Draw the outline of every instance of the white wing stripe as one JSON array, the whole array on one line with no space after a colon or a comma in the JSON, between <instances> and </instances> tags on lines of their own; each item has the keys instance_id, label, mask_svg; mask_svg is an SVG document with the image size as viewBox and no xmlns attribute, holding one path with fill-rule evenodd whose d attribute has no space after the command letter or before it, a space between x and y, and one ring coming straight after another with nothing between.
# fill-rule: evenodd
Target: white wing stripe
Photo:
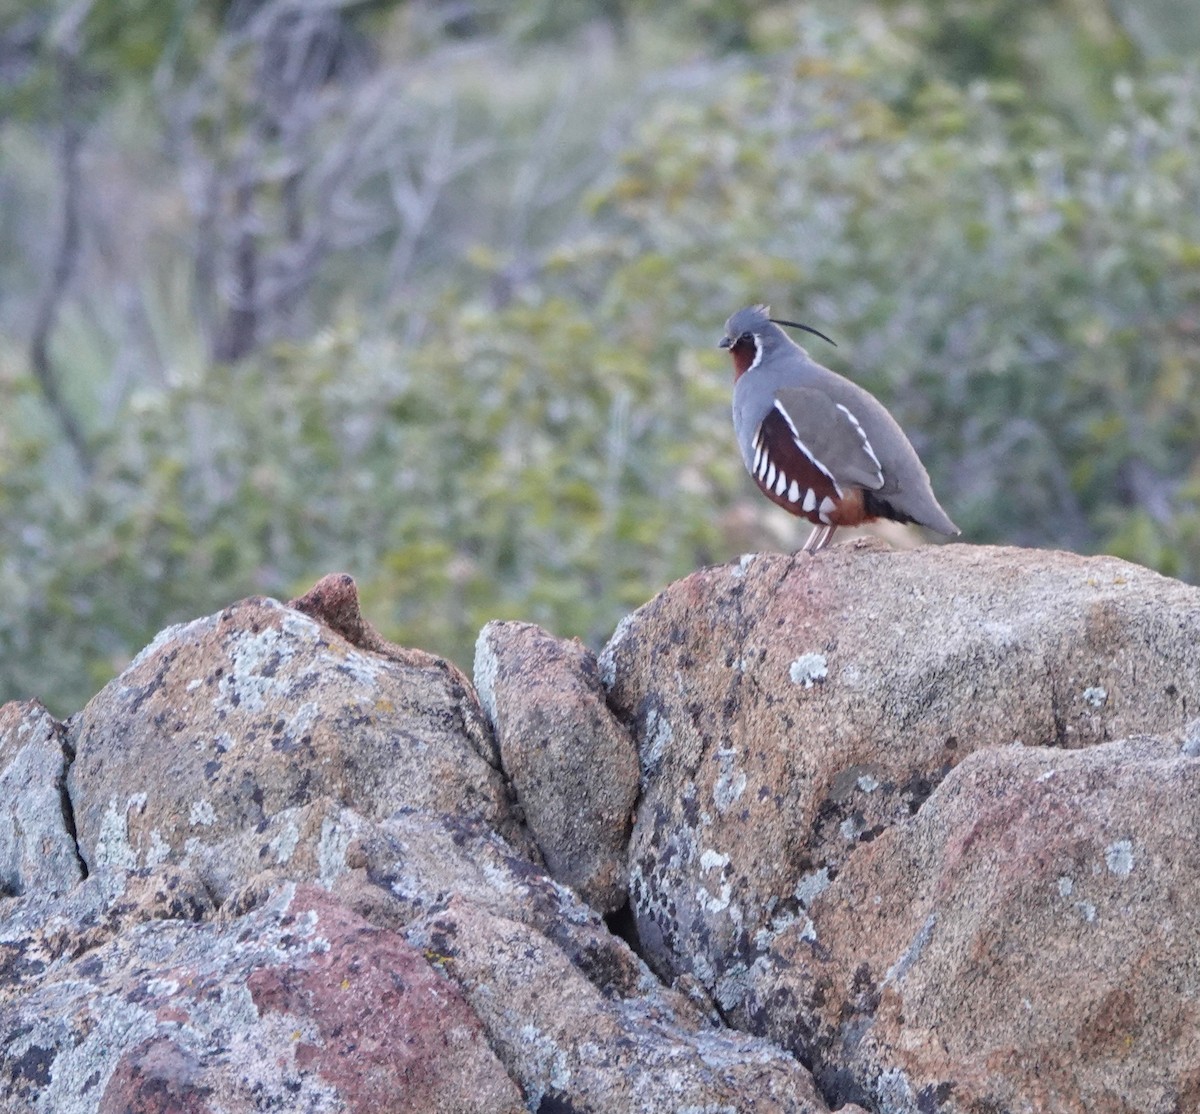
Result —
<instances>
[{"instance_id":1,"label":"white wing stripe","mask_svg":"<svg viewBox=\"0 0 1200 1114\"><path fill-rule=\"evenodd\" d=\"M774 409L783 417L790 429L793 439L799 443L799 435L795 426L790 416L780 401L776 399L774 405Z\"/></svg>"},{"instance_id":2,"label":"white wing stripe","mask_svg":"<svg viewBox=\"0 0 1200 1114\"><path fill-rule=\"evenodd\" d=\"M857 418L845 405L838 403L836 407L845 414L859 434L864 449L874 464L877 472L877 481L881 486L884 480L882 466L863 428Z\"/></svg>"},{"instance_id":3,"label":"white wing stripe","mask_svg":"<svg viewBox=\"0 0 1200 1114\"><path fill-rule=\"evenodd\" d=\"M809 460L822 474L826 476L833 485L839 500L843 497L843 491L837 480L822 463L818 460L805 443L801 439L791 418L780 401L776 400L773 408L784 418L791 432L794 443L805 455Z\"/></svg>"}]
</instances>

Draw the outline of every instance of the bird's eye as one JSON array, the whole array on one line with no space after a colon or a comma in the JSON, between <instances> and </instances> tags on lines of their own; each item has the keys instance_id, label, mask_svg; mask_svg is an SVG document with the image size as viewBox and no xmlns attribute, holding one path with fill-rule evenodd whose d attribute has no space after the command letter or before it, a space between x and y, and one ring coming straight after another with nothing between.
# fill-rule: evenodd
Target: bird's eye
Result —
<instances>
[{"instance_id":1,"label":"bird's eye","mask_svg":"<svg viewBox=\"0 0 1200 1114\"><path fill-rule=\"evenodd\" d=\"M744 332L739 338L739 343L753 344L754 340L753 334L749 332Z\"/></svg>"}]
</instances>

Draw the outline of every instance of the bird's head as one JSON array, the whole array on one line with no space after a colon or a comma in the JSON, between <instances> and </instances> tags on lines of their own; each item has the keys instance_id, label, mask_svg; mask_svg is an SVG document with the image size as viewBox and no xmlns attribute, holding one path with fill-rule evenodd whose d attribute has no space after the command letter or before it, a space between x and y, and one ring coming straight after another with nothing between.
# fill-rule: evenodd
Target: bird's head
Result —
<instances>
[{"instance_id":1,"label":"bird's head","mask_svg":"<svg viewBox=\"0 0 1200 1114\"><path fill-rule=\"evenodd\" d=\"M798 323L771 318L769 306L760 304L747 307L733 314L725 323L725 334L719 343L719 347L728 349L732 356L736 379L759 364L763 358L778 348L793 343L778 326L784 325L805 330L833 344L832 340L812 327Z\"/></svg>"}]
</instances>

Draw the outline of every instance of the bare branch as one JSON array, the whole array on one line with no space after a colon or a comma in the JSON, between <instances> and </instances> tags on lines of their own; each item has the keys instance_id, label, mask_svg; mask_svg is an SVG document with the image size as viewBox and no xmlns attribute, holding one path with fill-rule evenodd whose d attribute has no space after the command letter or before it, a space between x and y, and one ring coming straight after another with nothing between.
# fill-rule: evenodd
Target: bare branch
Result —
<instances>
[{"instance_id":1,"label":"bare branch","mask_svg":"<svg viewBox=\"0 0 1200 1114\"><path fill-rule=\"evenodd\" d=\"M447 186L457 177L494 153L496 146L492 141L482 141L456 146L457 114L452 105L439 118L427 151L411 173L405 173L394 161L389 170L390 196L401 221L401 228L389 260L388 287L394 294L405 282L415 260L417 251Z\"/></svg>"}]
</instances>

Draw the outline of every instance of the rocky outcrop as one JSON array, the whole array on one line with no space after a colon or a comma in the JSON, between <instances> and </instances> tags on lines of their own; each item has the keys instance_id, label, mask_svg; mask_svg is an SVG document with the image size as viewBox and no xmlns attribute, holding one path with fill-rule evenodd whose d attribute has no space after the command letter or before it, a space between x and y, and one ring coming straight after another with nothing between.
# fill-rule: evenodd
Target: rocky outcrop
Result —
<instances>
[{"instance_id":1,"label":"rocky outcrop","mask_svg":"<svg viewBox=\"0 0 1200 1114\"><path fill-rule=\"evenodd\" d=\"M0 1112L551 1111L731 1110L892 1114L1102 1111L1177 1114L1200 1108L1197 941L1200 937L1200 591L1115 560L958 546L898 552L859 542L809 557L759 556L692 574L626 619L601 657L525 623L490 623L480 635L474 684L439 657L387 643L360 615L351 579L330 576L290 606L254 599L164 633L67 725L31 702L0 710Z\"/></svg>"},{"instance_id":2,"label":"rocky outcrop","mask_svg":"<svg viewBox=\"0 0 1200 1114\"><path fill-rule=\"evenodd\" d=\"M631 897L642 951L662 977L693 974L735 1024L777 1039L813 1067L830 1102L851 1098L879 1111L1096 1110L1183 1111L1200 1075L1200 1048L1150 1021L1151 1017L1191 1018L1196 980L1170 974L1194 946L1192 914L1178 904L1200 883L1200 865L1182 850L1195 832L1190 725L1200 706L1200 592L1117 560L957 546L897 553L868 543L836 547L818 557L754 557L681 580L626 621L601 658L615 712L633 725L641 756L643 793L631 842ZM1166 927L1154 942L1140 936L1149 921Z\"/></svg>"},{"instance_id":3,"label":"rocky outcrop","mask_svg":"<svg viewBox=\"0 0 1200 1114\"><path fill-rule=\"evenodd\" d=\"M472 687L454 667L432 655L392 646L358 616L349 578L329 577L293 607L256 599L164 633L66 727L35 705L8 705L0 718L0 778L27 780L0 811L9 882L0 912L0 1111L47 1113L262 1110L427 1111L738 1109L825 1114L810 1073L778 1043L722 1025L705 1002L660 982L592 907L554 876L555 869L610 907L625 888L624 842L637 775L629 736L605 709L593 659L582 648L527 629L524 640L552 664L527 713L517 710L517 678L498 666L488 696L520 772L511 779ZM573 857L568 828L538 809L548 801L544 779L571 762L593 767L558 784L595 846ZM522 790L555 866L548 868L524 818ZM549 707L549 691L573 695L580 721ZM624 787L612 794L602 763L624 764ZM516 735L520 723L541 725L530 751Z\"/></svg>"}]
</instances>

